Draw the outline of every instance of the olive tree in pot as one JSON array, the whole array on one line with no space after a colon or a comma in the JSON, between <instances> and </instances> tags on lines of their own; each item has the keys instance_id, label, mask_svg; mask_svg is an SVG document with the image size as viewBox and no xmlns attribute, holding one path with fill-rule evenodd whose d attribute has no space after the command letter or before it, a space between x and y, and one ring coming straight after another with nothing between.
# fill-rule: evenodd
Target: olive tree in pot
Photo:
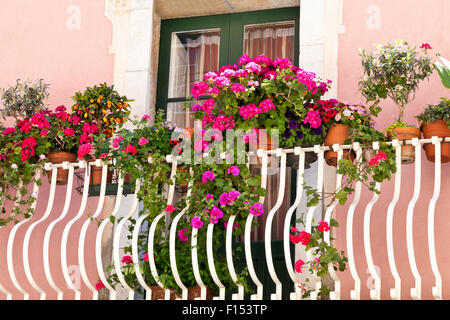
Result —
<instances>
[{"instance_id":1,"label":"olive tree in pot","mask_svg":"<svg viewBox=\"0 0 450 320\"><path fill-rule=\"evenodd\" d=\"M379 105L380 101L389 98L398 106L398 117L396 122L386 128L389 138L395 138L401 141L405 140L409 140L415 137L420 138L421 134L420 130L416 127L405 122L404 117L405 110L408 104L415 98L415 94L419 87L419 83L423 80L429 78L433 71L433 64L432 60L428 55L428 50L432 48L429 44L425 43L421 45L419 49L415 47L410 47L407 42L400 40L396 40L393 44L389 43L385 45L377 44L375 52L367 52L361 48L359 54L362 59L362 64L364 76L359 83L359 88L368 103L372 103L371 108L381 110ZM402 164L414 163L414 147L411 145L402 145Z\"/></svg>"}]
</instances>

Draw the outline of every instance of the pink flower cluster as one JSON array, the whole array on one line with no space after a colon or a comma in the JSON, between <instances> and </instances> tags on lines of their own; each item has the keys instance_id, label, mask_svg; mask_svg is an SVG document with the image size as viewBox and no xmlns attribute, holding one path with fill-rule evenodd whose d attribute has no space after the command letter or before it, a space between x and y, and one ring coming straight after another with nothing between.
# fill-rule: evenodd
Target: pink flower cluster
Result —
<instances>
[{"instance_id":1,"label":"pink flower cluster","mask_svg":"<svg viewBox=\"0 0 450 320\"><path fill-rule=\"evenodd\" d=\"M237 198L241 193L238 191L237 191L234 190L227 193L227 192L222 193L222 194L219 198L219 202L222 206L231 205L232 205Z\"/></svg>"},{"instance_id":2,"label":"pink flower cluster","mask_svg":"<svg viewBox=\"0 0 450 320\"><path fill-rule=\"evenodd\" d=\"M202 228L203 224L203 222L200 217L196 216L191 219L191 226L197 229L198 229Z\"/></svg>"},{"instance_id":3,"label":"pink flower cluster","mask_svg":"<svg viewBox=\"0 0 450 320\"><path fill-rule=\"evenodd\" d=\"M254 216L261 216L263 213L263 205L260 203L254 203L250 208L250 213Z\"/></svg>"},{"instance_id":4,"label":"pink flower cluster","mask_svg":"<svg viewBox=\"0 0 450 320\"><path fill-rule=\"evenodd\" d=\"M215 177L214 173L208 170L206 171L202 174L202 181L205 183L209 181L207 180L211 181L214 181Z\"/></svg>"},{"instance_id":5,"label":"pink flower cluster","mask_svg":"<svg viewBox=\"0 0 450 320\"><path fill-rule=\"evenodd\" d=\"M217 116L212 126L212 128L217 130L222 131L229 129L233 129L235 126L235 124L232 116L222 115L218 115L220 116Z\"/></svg>"},{"instance_id":6,"label":"pink flower cluster","mask_svg":"<svg viewBox=\"0 0 450 320\"><path fill-rule=\"evenodd\" d=\"M370 159L369 163L367 163L371 166L378 166L380 161L383 161L387 159L387 155L383 152L378 152L375 156L374 158Z\"/></svg>"},{"instance_id":7,"label":"pink flower cluster","mask_svg":"<svg viewBox=\"0 0 450 320\"><path fill-rule=\"evenodd\" d=\"M311 109L307 114L306 118L304 120L304 124L309 123L313 129L315 129L321 126L322 120L319 112L315 111L316 110Z\"/></svg>"},{"instance_id":8,"label":"pink flower cluster","mask_svg":"<svg viewBox=\"0 0 450 320\"><path fill-rule=\"evenodd\" d=\"M310 241L311 234L303 230L300 232L298 232L298 229L294 227L291 227L291 231L289 237L290 240L293 244L300 243L304 245L307 245Z\"/></svg>"},{"instance_id":9,"label":"pink flower cluster","mask_svg":"<svg viewBox=\"0 0 450 320\"><path fill-rule=\"evenodd\" d=\"M188 229L184 228L179 230L178 229L177 235L178 233L178 237L181 242L187 242L189 239L187 235L188 233Z\"/></svg>"},{"instance_id":10,"label":"pink flower cluster","mask_svg":"<svg viewBox=\"0 0 450 320\"><path fill-rule=\"evenodd\" d=\"M210 223L216 224L217 223L219 219L223 217L223 213L221 209L220 210L217 206L213 206L209 213L210 217Z\"/></svg>"},{"instance_id":11,"label":"pink flower cluster","mask_svg":"<svg viewBox=\"0 0 450 320\"><path fill-rule=\"evenodd\" d=\"M262 113L262 109L254 104L253 103L249 103L249 104L241 106L239 112L239 114L244 118L242 119L247 120L256 116L261 113Z\"/></svg>"}]
</instances>

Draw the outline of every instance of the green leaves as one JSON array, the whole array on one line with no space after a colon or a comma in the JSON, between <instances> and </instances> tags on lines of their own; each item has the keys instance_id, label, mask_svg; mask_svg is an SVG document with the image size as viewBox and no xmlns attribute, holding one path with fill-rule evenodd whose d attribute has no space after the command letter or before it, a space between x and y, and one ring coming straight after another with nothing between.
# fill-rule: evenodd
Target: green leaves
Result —
<instances>
[{"instance_id":1,"label":"green leaves","mask_svg":"<svg viewBox=\"0 0 450 320\"><path fill-rule=\"evenodd\" d=\"M375 101L376 105L380 99L385 99L390 98L399 108L399 121L403 121L403 113L404 109L408 103L413 97L418 88L419 83L430 76L433 70L431 59L427 56L427 52L423 55L419 55L415 47L410 48L407 43L397 39L394 44L376 45L377 49L373 52L368 52L360 49L359 54L361 58L361 64L363 68L364 77L359 83L359 89L368 102Z\"/></svg>"}]
</instances>

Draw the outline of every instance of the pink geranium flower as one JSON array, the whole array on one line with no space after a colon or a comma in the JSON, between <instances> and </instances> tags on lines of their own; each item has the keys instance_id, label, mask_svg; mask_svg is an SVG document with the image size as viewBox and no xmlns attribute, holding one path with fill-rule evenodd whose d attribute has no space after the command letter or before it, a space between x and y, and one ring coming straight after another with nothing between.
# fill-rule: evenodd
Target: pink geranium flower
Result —
<instances>
[{"instance_id":1,"label":"pink geranium flower","mask_svg":"<svg viewBox=\"0 0 450 320\"><path fill-rule=\"evenodd\" d=\"M143 257L143 261L144 261L148 262L149 260L148 252L144 254Z\"/></svg>"},{"instance_id":2,"label":"pink geranium flower","mask_svg":"<svg viewBox=\"0 0 450 320\"><path fill-rule=\"evenodd\" d=\"M189 240L187 235L188 231L188 229L184 228L182 229L181 229L177 232L179 240L182 242L187 242Z\"/></svg>"},{"instance_id":3,"label":"pink geranium flower","mask_svg":"<svg viewBox=\"0 0 450 320\"><path fill-rule=\"evenodd\" d=\"M238 166L230 166L228 169L228 174L237 175L241 174L240 173L240 170Z\"/></svg>"},{"instance_id":4,"label":"pink geranium flower","mask_svg":"<svg viewBox=\"0 0 450 320\"><path fill-rule=\"evenodd\" d=\"M133 145L129 144L123 149L122 148L122 152L125 154L133 154L133 155L137 153L137 149Z\"/></svg>"},{"instance_id":5,"label":"pink geranium flower","mask_svg":"<svg viewBox=\"0 0 450 320\"><path fill-rule=\"evenodd\" d=\"M319 112L316 111L311 109L307 114L306 118L304 120L304 124L308 123L310 124L312 128L316 129L320 126L322 122Z\"/></svg>"},{"instance_id":6,"label":"pink geranium flower","mask_svg":"<svg viewBox=\"0 0 450 320\"><path fill-rule=\"evenodd\" d=\"M83 159L86 155L90 153L92 149L92 145L90 143L86 143L81 145L78 150L78 157L79 159Z\"/></svg>"},{"instance_id":7,"label":"pink geranium flower","mask_svg":"<svg viewBox=\"0 0 450 320\"><path fill-rule=\"evenodd\" d=\"M71 136L75 134L75 133L74 129L70 128L65 128L63 131L64 134L68 136Z\"/></svg>"},{"instance_id":8,"label":"pink geranium flower","mask_svg":"<svg viewBox=\"0 0 450 320\"><path fill-rule=\"evenodd\" d=\"M263 214L263 205L260 203L254 203L250 208L250 213L254 216L259 216Z\"/></svg>"},{"instance_id":9,"label":"pink geranium flower","mask_svg":"<svg viewBox=\"0 0 450 320\"><path fill-rule=\"evenodd\" d=\"M322 220L323 221L319 221L318 226L318 230L321 232L326 232L330 230L330 227L327 222Z\"/></svg>"},{"instance_id":10,"label":"pink geranium flower","mask_svg":"<svg viewBox=\"0 0 450 320\"><path fill-rule=\"evenodd\" d=\"M124 263L132 264L133 262L132 258L130 257L132 256L126 255L122 258L121 262Z\"/></svg>"},{"instance_id":11,"label":"pink geranium flower","mask_svg":"<svg viewBox=\"0 0 450 320\"><path fill-rule=\"evenodd\" d=\"M175 211L176 209L177 208L172 205L168 205L165 209L166 212L171 213Z\"/></svg>"},{"instance_id":12,"label":"pink geranium flower","mask_svg":"<svg viewBox=\"0 0 450 320\"><path fill-rule=\"evenodd\" d=\"M144 137L141 137L138 142L138 145L141 146L149 143L149 140Z\"/></svg>"},{"instance_id":13,"label":"pink geranium flower","mask_svg":"<svg viewBox=\"0 0 450 320\"><path fill-rule=\"evenodd\" d=\"M302 266L306 263L302 260L300 259L296 261L294 267L296 272L298 273L302 273Z\"/></svg>"},{"instance_id":14,"label":"pink geranium flower","mask_svg":"<svg viewBox=\"0 0 450 320\"><path fill-rule=\"evenodd\" d=\"M205 183L209 181L207 180L211 181L214 181L215 178L214 173L208 170L206 171L202 174L202 181Z\"/></svg>"},{"instance_id":15,"label":"pink geranium flower","mask_svg":"<svg viewBox=\"0 0 450 320\"><path fill-rule=\"evenodd\" d=\"M95 285L95 289L98 290L102 289L100 288L105 288L105 286L101 280L99 280Z\"/></svg>"},{"instance_id":16,"label":"pink geranium flower","mask_svg":"<svg viewBox=\"0 0 450 320\"><path fill-rule=\"evenodd\" d=\"M202 228L203 224L203 222L200 217L196 216L192 218L191 222L191 226L197 229L198 229Z\"/></svg>"}]
</instances>

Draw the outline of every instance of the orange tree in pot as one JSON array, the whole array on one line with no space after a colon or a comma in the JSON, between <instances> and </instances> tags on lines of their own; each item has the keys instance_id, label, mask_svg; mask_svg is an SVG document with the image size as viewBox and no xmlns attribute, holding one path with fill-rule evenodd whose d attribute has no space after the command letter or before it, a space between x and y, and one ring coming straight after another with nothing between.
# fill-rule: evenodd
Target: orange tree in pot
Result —
<instances>
[{"instance_id":1,"label":"orange tree in pot","mask_svg":"<svg viewBox=\"0 0 450 320\"><path fill-rule=\"evenodd\" d=\"M450 100L443 98L438 105L428 105L423 112L416 116L417 119L420 123L420 128L423 133L424 138L428 139L434 136L441 137L450 137ZM450 142L441 142L441 162L444 163L450 162ZM426 153L427 159L432 162L435 162L435 146L432 144L424 144L424 148Z\"/></svg>"},{"instance_id":2,"label":"orange tree in pot","mask_svg":"<svg viewBox=\"0 0 450 320\"><path fill-rule=\"evenodd\" d=\"M108 144L103 142L109 142L117 129L121 128L128 118L130 111L129 99L125 96L120 94L114 89L114 85L108 86L105 82L91 87L87 87L84 92L78 92L73 96L74 104L72 107L72 116L76 116L81 118L81 123L83 126L83 132L80 143L81 153L78 158L82 158L90 153L94 153L98 156L109 153ZM91 184L99 184L101 180L101 167L92 166L91 180ZM108 183L111 183L112 175L112 170L108 174ZM86 159L92 159L92 155Z\"/></svg>"},{"instance_id":3,"label":"orange tree in pot","mask_svg":"<svg viewBox=\"0 0 450 320\"><path fill-rule=\"evenodd\" d=\"M385 45L378 44L376 51L372 52L360 51L364 76L359 83L359 89L368 102L372 102L371 109L382 110L379 106L380 100L389 98L397 105L399 112L397 122L387 128L390 136L401 141L405 140L409 140L415 137L420 138L421 134L420 130L412 125L405 125L404 117L404 113L407 106L414 98L415 94L419 87L419 83L430 76L433 70L433 61L428 55L428 50L432 48L429 44L423 43L419 49L415 47L411 47L405 42L401 40L396 40L393 44L389 43ZM402 145L402 163L406 164L414 162L414 153L411 145Z\"/></svg>"}]
</instances>

